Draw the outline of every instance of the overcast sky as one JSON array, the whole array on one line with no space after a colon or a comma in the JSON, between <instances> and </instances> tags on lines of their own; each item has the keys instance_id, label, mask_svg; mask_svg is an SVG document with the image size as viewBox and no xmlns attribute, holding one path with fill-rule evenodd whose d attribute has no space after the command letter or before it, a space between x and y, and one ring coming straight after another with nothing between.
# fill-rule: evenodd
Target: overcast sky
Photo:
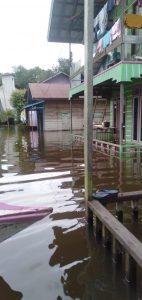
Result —
<instances>
[{"instance_id":1,"label":"overcast sky","mask_svg":"<svg viewBox=\"0 0 142 300\"><path fill-rule=\"evenodd\" d=\"M61 57L68 58L68 45L64 44L47 43L47 37L48 23L50 10L51 0L0 0L0 73L11 72L13 66L23 65L27 69L37 66L41 68L46 69L51 68L54 64L56 65L58 58ZM76 55L73 55L74 60L78 60L80 57L80 47L75 47L76 51Z\"/></svg>"}]
</instances>

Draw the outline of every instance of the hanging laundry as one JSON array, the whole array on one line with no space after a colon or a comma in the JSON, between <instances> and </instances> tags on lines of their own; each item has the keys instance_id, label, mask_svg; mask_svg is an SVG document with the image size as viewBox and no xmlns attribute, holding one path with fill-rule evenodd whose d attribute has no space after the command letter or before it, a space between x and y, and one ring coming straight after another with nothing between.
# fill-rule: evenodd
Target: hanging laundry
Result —
<instances>
[{"instance_id":1,"label":"hanging laundry","mask_svg":"<svg viewBox=\"0 0 142 300\"><path fill-rule=\"evenodd\" d=\"M93 32L94 34L94 43L98 41L99 29L99 21L98 14L94 20Z\"/></svg>"},{"instance_id":2,"label":"hanging laundry","mask_svg":"<svg viewBox=\"0 0 142 300\"><path fill-rule=\"evenodd\" d=\"M108 22L108 18L107 7L107 3L106 3L98 15L99 26L100 32L101 37L106 31L107 26Z\"/></svg>"},{"instance_id":3,"label":"hanging laundry","mask_svg":"<svg viewBox=\"0 0 142 300\"><path fill-rule=\"evenodd\" d=\"M107 12L110 12L113 8L115 4L115 0L108 0L107 5Z\"/></svg>"},{"instance_id":4,"label":"hanging laundry","mask_svg":"<svg viewBox=\"0 0 142 300\"><path fill-rule=\"evenodd\" d=\"M119 5L120 4L120 0L115 0L115 5Z\"/></svg>"},{"instance_id":5,"label":"hanging laundry","mask_svg":"<svg viewBox=\"0 0 142 300\"><path fill-rule=\"evenodd\" d=\"M142 0L138 0L138 6L141 7L142 5Z\"/></svg>"},{"instance_id":6,"label":"hanging laundry","mask_svg":"<svg viewBox=\"0 0 142 300\"><path fill-rule=\"evenodd\" d=\"M142 15L130 14L126 14L125 16L125 20L124 22L127 27L133 29L138 29L142 28Z\"/></svg>"},{"instance_id":7,"label":"hanging laundry","mask_svg":"<svg viewBox=\"0 0 142 300\"><path fill-rule=\"evenodd\" d=\"M119 18L115 23L111 29L111 41L115 40L117 37L121 37L121 22Z\"/></svg>"},{"instance_id":8,"label":"hanging laundry","mask_svg":"<svg viewBox=\"0 0 142 300\"><path fill-rule=\"evenodd\" d=\"M111 33L109 30L104 36L102 39L102 43L103 49L104 49L111 44Z\"/></svg>"},{"instance_id":9,"label":"hanging laundry","mask_svg":"<svg viewBox=\"0 0 142 300\"><path fill-rule=\"evenodd\" d=\"M98 42L96 49L96 52L99 53L103 50L102 43L102 37Z\"/></svg>"}]
</instances>

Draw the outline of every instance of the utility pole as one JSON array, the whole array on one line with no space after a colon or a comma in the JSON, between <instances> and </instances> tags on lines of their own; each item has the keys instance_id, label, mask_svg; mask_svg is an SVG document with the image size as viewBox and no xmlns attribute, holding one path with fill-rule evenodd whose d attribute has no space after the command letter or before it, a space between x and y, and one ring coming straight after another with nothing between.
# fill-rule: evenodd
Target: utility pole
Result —
<instances>
[{"instance_id":1,"label":"utility pole","mask_svg":"<svg viewBox=\"0 0 142 300\"><path fill-rule=\"evenodd\" d=\"M85 52L84 85L84 151L85 173L85 194L86 206L87 218L89 221L89 213L88 209L87 202L92 200L92 175L93 165L92 167L93 159L93 30L94 8L94 0L85 0L84 3L84 32Z\"/></svg>"}]
</instances>

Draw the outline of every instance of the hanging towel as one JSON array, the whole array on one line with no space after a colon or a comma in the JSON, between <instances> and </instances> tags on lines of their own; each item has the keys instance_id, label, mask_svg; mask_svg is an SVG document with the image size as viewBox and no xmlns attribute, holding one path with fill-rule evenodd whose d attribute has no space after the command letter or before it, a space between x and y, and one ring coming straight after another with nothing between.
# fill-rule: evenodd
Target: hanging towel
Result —
<instances>
[{"instance_id":1,"label":"hanging towel","mask_svg":"<svg viewBox=\"0 0 142 300\"><path fill-rule=\"evenodd\" d=\"M107 5L107 12L110 12L113 8L115 4L115 0L108 0Z\"/></svg>"},{"instance_id":2,"label":"hanging towel","mask_svg":"<svg viewBox=\"0 0 142 300\"><path fill-rule=\"evenodd\" d=\"M104 36L102 39L102 43L103 49L104 49L111 44L111 33L109 30Z\"/></svg>"},{"instance_id":3,"label":"hanging towel","mask_svg":"<svg viewBox=\"0 0 142 300\"><path fill-rule=\"evenodd\" d=\"M106 28L108 23L108 16L107 7L107 3L106 3L98 15L98 19L99 23L100 34L101 36L106 32Z\"/></svg>"},{"instance_id":4,"label":"hanging towel","mask_svg":"<svg viewBox=\"0 0 142 300\"><path fill-rule=\"evenodd\" d=\"M126 26L129 28L134 29L138 29L142 28L142 15L130 14L126 14L125 17L125 21L124 21Z\"/></svg>"},{"instance_id":5,"label":"hanging towel","mask_svg":"<svg viewBox=\"0 0 142 300\"><path fill-rule=\"evenodd\" d=\"M115 40L117 37L121 37L121 22L119 18L115 23L111 29L111 41Z\"/></svg>"},{"instance_id":6,"label":"hanging towel","mask_svg":"<svg viewBox=\"0 0 142 300\"><path fill-rule=\"evenodd\" d=\"M94 19L94 28L96 28L99 23L99 21L98 14Z\"/></svg>"}]
</instances>

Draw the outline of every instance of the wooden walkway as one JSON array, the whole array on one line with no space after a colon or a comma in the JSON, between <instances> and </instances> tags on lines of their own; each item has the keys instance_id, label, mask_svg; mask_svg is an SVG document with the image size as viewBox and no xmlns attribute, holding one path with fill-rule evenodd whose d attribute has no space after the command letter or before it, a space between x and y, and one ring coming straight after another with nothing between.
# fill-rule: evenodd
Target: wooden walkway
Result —
<instances>
[{"instance_id":1,"label":"wooden walkway","mask_svg":"<svg viewBox=\"0 0 142 300\"><path fill-rule=\"evenodd\" d=\"M137 271L136 264L138 264L142 269L142 243L122 224L119 220L119 214L121 213L123 216L123 210L122 203L126 201L131 201L132 212L134 217L135 213L138 218L138 201L142 200L142 191L135 192L119 193L117 197L108 199L102 202L97 200L88 201L87 205L88 207L88 223L92 225L94 229L96 236L102 237L103 242L104 246L111 245L112 255L113 261L118 262L121 257L122 257L122 253L125 253L125 277L128 282L132 283L136 283L136 275ZM109 212L106 207L110 203L116 203L116 210L118 210L118 219Z\"/></svg>"}]
</instances>

